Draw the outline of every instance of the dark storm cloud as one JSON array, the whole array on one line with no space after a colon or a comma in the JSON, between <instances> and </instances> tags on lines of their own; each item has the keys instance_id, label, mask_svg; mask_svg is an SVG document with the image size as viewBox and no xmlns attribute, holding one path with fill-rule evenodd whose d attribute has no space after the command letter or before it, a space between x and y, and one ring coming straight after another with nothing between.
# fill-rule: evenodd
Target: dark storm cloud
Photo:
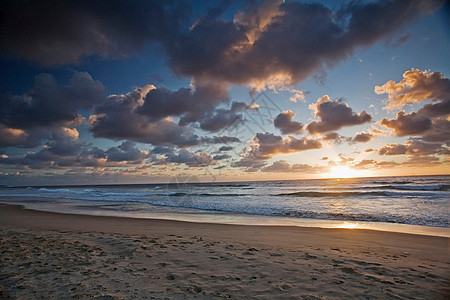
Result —
<instances>
[{"instance_id":1,"label":"dark storm cloud","mask_svg":"<svg viewBox=\"0 0 450 300\"><path fill-rule=\"evenodd\" d=\"M196 20L189 2L177 1L87 1L2 1L0 5L1 24L0 45L5 51L45 65L78 63L82 57L97 55L107 57L125 57L134 52L142 49L151 41L159 42L167 54L170 66L176 74L193 78L199 81L213 81L231 84L248 84L254 86L263 86L271 81L285 84L298 82L335 64L351 55L358 47L366 47L384 39L389 39L404 25L437 9L444 2L437 0L390 1L384 0L369 3L352 2L335 12L321 4L275 1L251 2L235 14L234 20L230 21L219 18L229 4L225 0Z\"/></svg>"},{"instance_id":2,"label":"dark storm cloud","mask_svg":"<svg viewBox=\"0 0 450 300\"><path fill-rule=\"evenodd\" d=\"M84 142L80 142L78 139L79 134L76 129L62 128L63 129L55 130L52 134L52 136L47 143L45 149L51 153L56 155L65 156L75 155L80 152L83 146L85 145Z\"/></svg>"},{"instance_id":3,"label":"dark storm cloud","mask_svg":"<svg viewBox=\"0 0 450 300\"><path fill-rule=\"evenodd\" d=\"M200 79L212 79L235 84L249 84L255 86L263 86L271 81L275 84L291 84L304 80L309 76L322 70L324 66L331 66L348 57L358 48L370 46L380 40L389 38L403 25L425 13L429 13L438 8L442 1L417 0L413 1L384 1L372 3L352 2L335 12L320 4L307 4L291 1L267 1L249 6L235 15L234 23L219 19L199 18L191 30L178 37L176 41L171 40L163 42L169 57L171 67L177 74Z\"/></svg>"},{"instance_id":4,"label":"dark storm cloud","mask_svg":"<svg viewBox=\"0 0 450 300\"><path fill-rule=\"evenodd\" d=\"M81 110L88 110L105 99L104 94L106 89L99 81L93 80L91 76L87 73L81 72L75 72L68 85L59 85L51 74L40 74L35 77L35 82L33 88L22 95L13 95L6 93L0 94L0 147L12 146L28 148L39 146L42 140L56 134L64 129L72 128L80 124L84 119L79 112Z\"/></svg>"},{"instance_id":5,"label":"dark storm cloud","mask_svg":"<svg viewBox=\"0 0 450 300\"><path fill-rule=\"evenodd\" d=\"M188 118L191 123L205 116L204 110L208 111L218 103L210 104L211 98L204 95L201 90L197 95L197 89L194 93L189 89L183 89L173 92L165 88L156 88L150 84L126 94L109 96L104 103L95 106L93 115L89 117L90 129L95 137L102 137L117 140L129 140L156 145L173 145L181 147L195 146L201 144L212 144L241 142L238 138L225 136L204 137L200 138L193 133L193 129L182 122ZM181 116L179 125L170 116ZM230 114L234 112L233 105Z\"/></svg>"},{"instance_id":6,"label":"dark storm cloud","mask_svg":"<svg viewBox=\"0 0 450 300\"><path fill-rule=\"evenodd\" d=\"M3 94L0 99L0 123L11 128L26 129L30 128L56 126L66 125L71 122L76 122L79 117L78 111L81 109L88 109L104 100L105 87L98 81L93 80L89 74L84 72L75 72L68 86L59 85L55 80L53 76L49 74L41 74L36 76L33 88L22 96Z\"/></svg>"},{"instance_id":7,"label":"dark storm cloud","mask_svg":"<svg viewBox=\"0 0 450 300\"><path fill-rule=\"evenodd\" d=\"M206 111L201 119L199 120L200 128L207 131L212 132L216 132L225 129L230 129L243 123L245 118L239 112L246 110L256 110L260 107L257 105L249 105L243 102L232 102L230 109L219 108L212 111Z\"/></svg>"},{"instance_id":8,"label":"dark storm cloud","mask_svg":"<svg viewBox=\"0 0 450 300\"><path fill-rule=\"evenodd\" d=\"M15 147L32 148L40 145L42 139L46 137L50 134L48 130L38 129L28 130L24 130L20 129L10 128L0 124L0 147L9 147L13 146Z\"/></svg>"},{"instance_id":9,"label":"dark storm cloud","mask_svg":"<svg viewBox=\"0 0 450 300\"><path fill-rule=\"evenodd\" d=\"M150 89L155 88L151 86L147 86L123 95L113 95L108 97L107 101L103 104L95 107L95 114L90 116L90 129L95 137L102 137L117 140L129 140L157 145L165 145L190 146L199 144L198 136L194 135L192 131L189 127L180 126L171 119L167 118L152 122L147 116L136 112L143 103L143 99Z\"/></svg>"},{"instance_id":10,"label":"dark storm cloud","mask_svg":"<svg viewBox=\"0 0 450 300\"><path fill-rule=\"evenodd\" d=\"M283 134L298 134L303 132L303 129L304 125L299 122L295 121L292 120L295 115L292 111L289 110L287 111L282 112L275 117L274 122L274 126L279 129L282 133Z\"/></svg>"},{"instance_id":11,"label":"dark storm cloud","mask_svg":"<svg viewBox=\"0 0 450 300\"><path fill-rule=\"evenodd\" d=\"M216 109L214 113L209 116L205 116L200 122L200 128L207 131L212 132L216 132L225 128L229 128L234 127L244 122L242 115L238 114L226 109Z\"/></svg>"},{"instance_id":12,"label":"dark storm cloud","mask_svg":"<svg viewBox=\"0 0 450 300\"><path fill-rule=\"evenodd\" d=\"M118 162L123 161L141 161L149 155L147 153L136 148L136 143L129 141L125 141L120 145L116 147L112 147L105 152L107 156L107 161L114 161Z\"/></svg>"},{"instance_id":13,"label":"dark storm cloud","mask_svg":"<svg viewBox=\"0 0 450 300\"><path fill-rule=\"evenodd\" d=\"M26 166L35 169L44 169L49 168L64 169L78 166L87 167L113 167L122 166L126 164L138 164L142 163L144 159L149 158L149 152L137 149L135 143L127 141L116 147L112 147L105 151L96 147L92 147L85 142L78 140L78 132L74 129L65 128L54 132L44 146L38 152L30 152L21 157L1 157L0 163Z\"/></svg>"},{"instance_id":14,"label":"dark storm cloud","mask_svg":"<svg viewBox=\"0 0 450 300\"><path fill-rule=\"evenodd\" d=\"M182 125L200 120L206 114L212 112L217 105L228 98L227 86L219 85L207 84L198 86L194 89L188 88L181 88L175 92L163 87L152 89L145 95L143 105L137 108L136 112L149 117L150 121L157 121L169 116L181 116L180 123Z\"/></svg>"},{"instance_id":15,"label":"dark storm cloud","mask_svg":"<svg viewBox=\"0 0 450 300\"><path fill-rule=\"evenodd\" d=\"M311 107L315 112L315 116L321 120L319 121L312 121L307 127L308 131L313 134L318 133L325 133L325 132L337 130L345 126L352 126L362 124L371 121L372 117L364 111L358 114L354 113L352 109L347 104L342 102L338 99L332 100L326 95L319 99L316 104L311 105Z\"/></svg>"},{"instance_id":16,"label":"dark storm cloud","mask_svg":"<svg viewBox=\"0 0 450 300\"><path fill-rule=\"evenodd\" d=\"M6 0L0 2L0 44L2 49L12 54L43 65L51 65L79 63L81 58L94 55L117 58L125 57L134 52L142 49L149 41L165 39L177 30L178 22L183 20L191 9L179 3L174 4L169 1L140 1L102 0L94 1L84 0L76 1L28 0L18 1Z\"/></svg>"}]
</instances>

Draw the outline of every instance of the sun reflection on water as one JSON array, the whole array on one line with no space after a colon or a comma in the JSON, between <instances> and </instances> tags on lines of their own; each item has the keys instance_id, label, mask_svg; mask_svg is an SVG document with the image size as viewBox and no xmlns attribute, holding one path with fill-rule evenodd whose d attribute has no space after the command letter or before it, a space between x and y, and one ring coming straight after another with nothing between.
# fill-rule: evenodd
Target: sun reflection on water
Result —
<instances>
[{"instance_id":1,"label":"sun reflection on water","mask_svg":"<svg viewBox=\"0 0 450 300\"><path fill-rule=\"evenodd\" d=\"M351 222L344 222L344 223L337 225L336 228L351 229L355 229L359 228L358 224Z\"/></svg>"}]
</instances>

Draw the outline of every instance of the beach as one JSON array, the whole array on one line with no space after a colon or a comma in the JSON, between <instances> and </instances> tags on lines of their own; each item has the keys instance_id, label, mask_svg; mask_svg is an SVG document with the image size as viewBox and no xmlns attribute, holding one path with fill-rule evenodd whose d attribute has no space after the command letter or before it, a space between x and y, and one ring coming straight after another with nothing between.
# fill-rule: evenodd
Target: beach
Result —
<instances>
[{"instance_id":1,"label":"beach","mask_svg":"<svg viewBox=\"0 0 450 300\"><path fill-rule=\"evenodd\" d=\"M450 280L449 238L357 229L332 229L279 226L251 226L210 224L161 220L65 214L27 210L19 206L0 205L0 298L56 298L143 299L228 298L247 299L252 298L271 299L275 298L318 299L380 298L387 299L446 299L450 294Z\"/></svg>"}]
</instances>

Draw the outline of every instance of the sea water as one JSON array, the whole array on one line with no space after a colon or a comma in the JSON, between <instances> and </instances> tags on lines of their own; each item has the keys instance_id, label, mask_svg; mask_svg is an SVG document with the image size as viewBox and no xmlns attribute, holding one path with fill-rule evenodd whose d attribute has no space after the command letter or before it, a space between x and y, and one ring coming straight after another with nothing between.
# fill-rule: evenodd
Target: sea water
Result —
<instances>
[{"instance_id":1,"label":"sea water","mask_svg":"<svg viewBox=\"0 0 450 300\"><path fill-rule=\"evenodd\" d=\"M275 225L290 225L328 227L365 228L417 233L424 232L436 232L440 235L449 236L449 218L450 176L411 176L397 177L305 180L240 182L229 182L150 184L59 186L0 187L0 202L11 204L19 204L32 209L67 213L144 218L157 218L190 221L240 224Z\"/></svg>"}]
</instances>

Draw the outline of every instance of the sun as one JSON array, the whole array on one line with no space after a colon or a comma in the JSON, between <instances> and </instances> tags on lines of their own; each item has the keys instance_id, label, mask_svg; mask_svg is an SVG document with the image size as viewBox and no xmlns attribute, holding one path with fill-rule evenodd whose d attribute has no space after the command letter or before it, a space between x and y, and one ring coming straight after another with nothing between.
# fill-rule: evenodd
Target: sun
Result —
<instances>
[{"instance_id":1,"label":"sun","mask_svg":"<svg viewBox=\"0 0 450 300\"><path fill-rule=\"evenodd\" d=\"M361 171L363 170L355 170L350 168L346 166L335 166L331 168L331 172L327 173L325 177L332 178L344 178L365 177L370 175L368 173L367 175L367 170Z\"/></svg>"}]
</instances>

